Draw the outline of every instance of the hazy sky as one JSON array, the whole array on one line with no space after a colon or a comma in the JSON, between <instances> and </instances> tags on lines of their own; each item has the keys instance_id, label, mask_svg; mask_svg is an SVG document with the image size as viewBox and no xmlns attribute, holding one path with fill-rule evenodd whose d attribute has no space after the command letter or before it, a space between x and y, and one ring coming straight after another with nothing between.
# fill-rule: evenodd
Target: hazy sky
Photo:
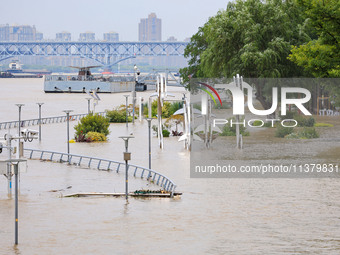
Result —
<instances>
[{"instance_id":1,"label":"hazy sky","mask_svg":"<svg viewBox=\"0 0 340 255\"><path fill-rule=\"evenodd\" d=\"M197 28L205 23L209 17L215 15L219 9L225 9L227 4L228 0L212 0L208 1L196 0L125 0L118 1L116 0L57 0L53 1L49 0L18 0L12 1L0 0L0 7L1 11L0 20L0 24L20 24L35 25L38 32L44 32L44 39L55 39L55 34L65 30L71 32L72 36L72 40L78 40L80 32L91 31L96 33L96 39L103 39L103 32L115 31L119 33L121 41L138 41L138 24L141 18L146 18L150 12L155 12L158 18L162 18L162 40L166 40L170 36L174 36L179 40L183 40L188 37L197 32Z\"/></svg>"}]
</instances>

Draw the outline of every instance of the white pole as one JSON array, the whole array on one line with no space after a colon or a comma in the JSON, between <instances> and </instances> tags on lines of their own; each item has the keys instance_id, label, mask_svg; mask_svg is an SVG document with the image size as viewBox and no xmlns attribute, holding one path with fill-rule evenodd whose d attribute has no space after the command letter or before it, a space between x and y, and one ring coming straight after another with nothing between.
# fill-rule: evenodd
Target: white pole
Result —
<instances>
[{"instance_id":1,"label":"white pole","mask_svg":"<svg viewBox=\"0 0 340 255\"><path fill-rule=\"evenodd\" d=\"M144 97L139 97L139 120L141 123L142 119L142 115L143 113L142 112L143 98Z\"/></svg>"},{"instance_id":2,"label":"white pole","mask_svg":"<svg viewBox=\"0 0 340 255\"><path fill-rule=\"evenodd\" d=\"M8 196L11 197L12 193L12 178L11 163L8 163L7 167L7 171L8 187ZM8 158L10 161L11 157L11 140L12 138L9 132L8 131L7 138L8 154Z\"/></svg>"}]
</instances>

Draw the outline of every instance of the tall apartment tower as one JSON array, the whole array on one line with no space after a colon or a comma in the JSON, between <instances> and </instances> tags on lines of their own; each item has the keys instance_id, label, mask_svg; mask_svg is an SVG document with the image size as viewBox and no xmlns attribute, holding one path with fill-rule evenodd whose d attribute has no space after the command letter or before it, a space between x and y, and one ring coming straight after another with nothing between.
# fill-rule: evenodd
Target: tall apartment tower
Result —
<instances>
[{"instance_id":1,"label":"tall apartment tower","mask_svg":"<svg viewBox=\"0 0 340 255\"><path fill-rule=\"evenodd\" d=\"M109 42L118 42L119 40L119 34L115 32L111 31L112 32L104 33L103 36L103 40Z\"/></svg>"},{"instance_id":2,"label":"tall apartment tower","mask_svg":"<svg viewBox=\"0 0 340 255\"><path fill-rule=\"evenodd\" d=\"M70 33L66 31L63 31L59 33L56 33L56 41L68 42L71 41L71 33Z\"/></svg>"},{"instance_id":3,"label":"tall apartment tower","mask_svg":"<svg viewBox=\"0 0 340 255\"><path fill-rule=\"evenodd\" d=\"M88 42L95 41L95 33L88 31L84 33L80 33L79 40L79 41L83 41Z\"/></svg>"},{"instance_id":4,"label":"tall apartment tower","mask_svg":"<svg viewBox=\"0 0 340 255\"><path fill-rule=\"evenodd\" d=\"M141 19L140 23L139 24L139 41L161 41L162 39L161 19L157 18L156 13L152 13L147 16L149 17L145 19Z\"/></svg>"},{"instance_id":5,"label":"tall apartment tower","mask_svg":"<svg viewBox=\"0 0 340 255\"><path fill-rule=\"evenodd\" d=\"M0 41L34 41L37 39L36 36L36 30L35 26L23 25L11 25L5 24L7 25L0 25ZM42 35L39 32L38 39L41 39Z\"/></svg>"}]
</instances>

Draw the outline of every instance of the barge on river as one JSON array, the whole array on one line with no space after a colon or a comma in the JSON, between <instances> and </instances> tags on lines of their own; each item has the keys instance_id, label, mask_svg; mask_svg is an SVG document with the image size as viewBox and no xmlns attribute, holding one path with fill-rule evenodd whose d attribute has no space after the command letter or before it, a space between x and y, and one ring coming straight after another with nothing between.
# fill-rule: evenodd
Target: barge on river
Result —
<instances>
[{"instance_id":1,"label":"barge on river","mask_svg":"<svg viewBox=\"0 0 340 255\"><path fill-rule=\"evenodd\" d=\"M107 93L130 92L135 89L136 91L153 90L155 89L155 85L147 85L143 83L138 83L133 75L113 75L91 74L90 69L97 66L90 66L88 67L73 67L79 69L78 75L46 75L44 79L44 89L45 93L85 93L88 91L95 91L98 93Z\"/></svg>"},{"instance_id":2,"label":"barge on river","mask_svg":"<svg viewBox=\"0 0 340 255\"><path fill-rule=\"evenodd\" d=\"M42 78L43 76L44 75L51 74L51 72L45 69L41 70L29 69L22 69L21 65L18 60L13 60L9 65L9 69L3 72L0 72L0 78Z\"/></svg>"}]
</instances>

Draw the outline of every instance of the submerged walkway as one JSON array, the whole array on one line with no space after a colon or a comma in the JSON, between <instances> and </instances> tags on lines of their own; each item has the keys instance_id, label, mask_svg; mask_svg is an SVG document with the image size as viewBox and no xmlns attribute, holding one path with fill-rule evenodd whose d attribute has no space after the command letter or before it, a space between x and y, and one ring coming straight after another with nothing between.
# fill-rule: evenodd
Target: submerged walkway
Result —
<instances>
[{"instance_id":1,"label":"submerged walkway","mask_svg":"<svg viewBox=\"0 0 340 255\"><path fill-rule=\"evenodd\" d=\"M66 122L67 120L66 114L62 116L48 117L41 118L41 124L48 124ZM7 129L15 128L18 127L19 121L10 121L8 122L0 122L0 130ZM26 127L30 126L39 125L40 118L35 118L37 119L33 119L21 120L20 123L21 127ZM85 114L70 114L69 118L71 122L72 121L79 120L84 117L88 115L87 113ZM97 112L99 113L94 113L103 116L107 115L106 114L106 112Z\"/></svg>"},{"instance_id":2,"label":"submerged walkway","mask_svg":"<svg viewBox=\"0 0 340 255\"><path fill-rule=\"evenodd\" d=\"M119 172L121 167L125 171L125 163L111 160L93 157L85 156L74 154L70 154L58 152L42 150L30 149L24 149L26 157L30 159L35 159L51 161L63 163L67 163L72 164L78 166L84 166L90 168L95 168L99 170L114 171ZM166 176L151 169L146 168L130 164L128 166L128 172L135 177L139 177L164 189L165 191L170 192L171 196L174 194L176 186L174 182Z\"/></svg>"}]
</instances>

